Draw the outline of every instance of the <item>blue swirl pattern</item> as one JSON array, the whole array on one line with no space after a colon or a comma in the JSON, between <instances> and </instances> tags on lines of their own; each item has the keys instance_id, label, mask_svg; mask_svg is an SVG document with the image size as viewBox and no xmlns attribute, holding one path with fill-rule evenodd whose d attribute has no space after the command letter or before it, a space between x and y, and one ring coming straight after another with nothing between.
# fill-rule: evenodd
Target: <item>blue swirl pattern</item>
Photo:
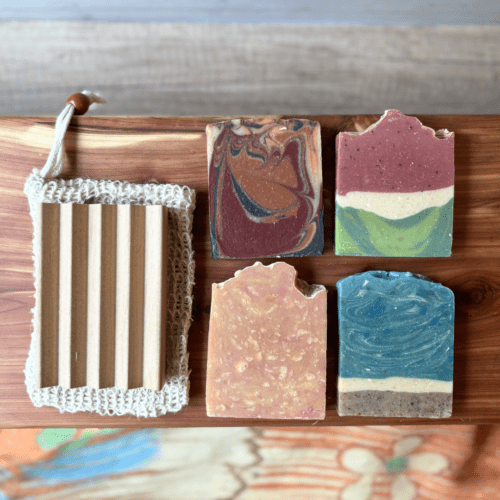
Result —
<instances>
[{"instance_id":1,"label":"blue swirl pattern","mask_svg":"<svg viewBox=\"0 0 500 500\"><path fill-rule=\"evenodd\" d=\"M338 282L339 332L340 341L339 376L376 379L392 377L405 377L449 381L453 381L454 307L454 296L451 290L422 276L409 273L370 271L351 276Z\"/></svg>"}]
</instances>

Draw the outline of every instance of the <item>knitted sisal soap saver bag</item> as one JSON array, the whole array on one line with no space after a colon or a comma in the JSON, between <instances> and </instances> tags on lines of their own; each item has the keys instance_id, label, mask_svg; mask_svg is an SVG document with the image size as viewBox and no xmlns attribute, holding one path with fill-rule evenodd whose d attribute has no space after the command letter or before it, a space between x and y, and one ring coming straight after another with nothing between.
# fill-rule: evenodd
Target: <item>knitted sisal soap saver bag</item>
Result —
<instances>
[{"instance_id":1,"label":"knitted sisal soap saver bag","mask_svg":"<svg viewBox=\"0 0 500 500\"><path fill-rule=\"evenodd\" d=\"M25 183L24 190L29 202L30 213L34 226L34 243L37 237L36 232L37 204L41 202L52 203L95 203L104 204L163 205L168 207L169 221L168 271L170 284L167 309L166 382L160 391L142 388L124 390L116 387L99 389L89 387L67 388L59 386L37 388L35 382L35 354L39 349L38 340L32 331L30 349L25 370L27 391L31 400L36 407L49 406L57 408L62 412L90 411L103 415L118 415L131 414L140 417L156 417L171 412L177 412L188 403L189 385L188 355L187 350L188 329L191 323L192 289L194 282L194 255L192 249L192 225L195 202L195 190L172 184L135 184L127 182L86 179L61 180L57 178L63 169L65 156L64 137L73 114L83 114L91 103L104 103L105 101L95 94L85 91L68 99L68 104L57 119L55 127L55 140L45 165L41 170L34 169ZM35 311L41 305L36 303L32 313L32 327L34 327ZM34 270L35 289L39 286ZM33 244L33 257L36 267L35 248Z\"/></svg>"}]
</instances>

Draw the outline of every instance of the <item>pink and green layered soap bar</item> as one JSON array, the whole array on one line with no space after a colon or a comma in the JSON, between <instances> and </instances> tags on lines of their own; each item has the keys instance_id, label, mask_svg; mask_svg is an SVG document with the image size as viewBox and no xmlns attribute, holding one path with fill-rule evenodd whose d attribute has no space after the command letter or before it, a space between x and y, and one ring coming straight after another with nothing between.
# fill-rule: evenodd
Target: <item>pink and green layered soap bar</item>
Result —
<instances>
[{"instance_id":1,"label":"pink and green layered soap bar","mask_svg":"<svg viewBox=\"0 0 500 500\"><path fill-rule=\"evenodd\" d=\"M413 257L446 257L451 256L454 189L454 133L445 129L436 131L423 125L417 118L404 115L396 110L387 110L380 120L361 132L341 132L337 137L335 254L339 255Z\"/></svg>"}]
</instances>

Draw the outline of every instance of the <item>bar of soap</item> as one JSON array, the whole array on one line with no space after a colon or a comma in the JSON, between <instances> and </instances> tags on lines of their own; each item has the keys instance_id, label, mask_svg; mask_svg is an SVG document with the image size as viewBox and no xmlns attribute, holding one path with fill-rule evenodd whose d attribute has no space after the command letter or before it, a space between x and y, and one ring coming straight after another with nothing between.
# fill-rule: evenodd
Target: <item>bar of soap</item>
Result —
<instances>
[{"instance_id":1,"label":"bar of soap","mask_svg":"<svg viewBox=\"0 0 500 500\"><path fill-rule=\"evenodd\" d=\"M371 271L347 277L337 283L340 345L338 391L338 412L340 416L355 416L416 417L444 418L451 416L452 405L454 332L454 296L451 290L420 275L398 272Z\"/></svg>"},{"instance_id":2,"label":"bar of soap","mask_svg":"<svg viewBox=\"0 0 500 500\"><path fill-rule=\"evenodd\" d=\"M339 133L336 140L337 156L335 251L339 255L417 257L447 257L451 255L454 188L454 133L444 129L436 132L413 117L407 116L396 110L389 110L375 123L362 132L347 132Z\"/></svg>"},{"instance_id":3,"label":"bar of soap","mask_svg":"<svg viewBox=\"0 0 500 500\"><path fill-rule=\"evenodd\" d=\"M318 122L297 119L281 120L262 118L251 120L238 119L211 124L206 127L208 160L210 227L212 253L214 258L248 258L292 256L313 256L322 254L324 239L322 201L322 173L320 127Z\"/></svg>"},{"instance_id":4,"label":"bar of soap","mask_svg":"<svg viewBox=\"0 0 500 500\"><path fill-rule=\"evenodd\" d=\"M209 336L206 399L208 416L221 417L283 419L325 419L326 366L326 288L320 285L310 285L298 279L296 270L284 261L265 266L258 262L252 266L236 272L234 277L221 284L213 284Z\"/></svg>"}]
</instances>

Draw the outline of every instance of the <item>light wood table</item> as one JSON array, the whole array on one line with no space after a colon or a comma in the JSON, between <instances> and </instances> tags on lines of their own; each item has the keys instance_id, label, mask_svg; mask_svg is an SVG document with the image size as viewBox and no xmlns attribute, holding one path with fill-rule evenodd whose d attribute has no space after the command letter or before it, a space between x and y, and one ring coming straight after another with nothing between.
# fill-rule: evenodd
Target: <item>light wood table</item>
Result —
<instances>
[{"instance_id":1,"label":"light wood table","mask_svg":"<svg viewBox=\"0 0 500 500\"><path fill-rule=\"evenodd\" d=\"M34 408L26 392L23 371L30 341L33 299L32 224L22 186L31 170L43 166L52 143L54 118L0 118L0 427L143 427L285 425L324 425L500 423L500 116L418 116L426 126L449 129L456 132L455 149L456 174L453 254L451 258L372 258L335 256L333 250L335 135L342 130L355 130L355 122L369 124L380 116L308 116L320 122L322 129L326 250L322 257L283 259L297 268L300 279L325 285L328 290L327 416L323 422L220 419L206 417L204 395L211 284L231 278L235 271L252 264L254 260L215 260L210 256L205 125L228 117L149 118L137 117L74 117L66 138L68 157L63 178L84 177L125 180L142 183L157 181L191 186L197 193L193 232L196 267L192 326L189 333L190 403L181 412L154 419L140 419L131 416L107 417L87 413L61 414L54 408ZM444 420L384 418L338 417L336 410L336 384L338 341L336 282L341 278L370 269L409 271L421 274L452 289L456 299L455 361L453 417ZM266 265L274 260L262 259Z\"/></svg>"}]
</instances>

